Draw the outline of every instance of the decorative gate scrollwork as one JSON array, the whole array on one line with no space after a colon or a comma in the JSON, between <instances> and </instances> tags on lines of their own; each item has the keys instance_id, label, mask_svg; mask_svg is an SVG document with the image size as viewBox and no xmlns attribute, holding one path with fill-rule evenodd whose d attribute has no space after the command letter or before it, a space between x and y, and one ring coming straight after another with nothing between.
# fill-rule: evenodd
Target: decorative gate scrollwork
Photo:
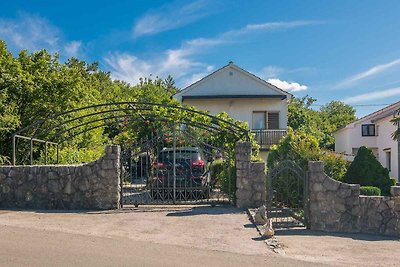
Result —
<instances>
[{"instance_id":1,"label":"decorative gate scrollwork","mask_svg":"<svg viewBox=\"0 0 400 267\"><path fill-rule=\"evenodd\" d=\"M276 228L285 228L301 226L307 226L308 224L307 218L308 212L308 199L307 190L308 186L307 179L307 172L302 169L295 161L287 159L282 161L281 161L268 171L267 178L267 214L268 218L271 218Z\"/></svg>"}]
</instances>

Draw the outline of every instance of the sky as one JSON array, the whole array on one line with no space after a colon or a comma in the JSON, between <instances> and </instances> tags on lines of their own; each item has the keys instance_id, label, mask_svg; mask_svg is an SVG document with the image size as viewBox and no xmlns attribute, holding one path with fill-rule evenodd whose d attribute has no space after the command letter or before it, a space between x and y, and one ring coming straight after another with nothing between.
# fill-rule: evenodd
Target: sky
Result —
<instances>
[{"instance_id":1,"label":"sky","mask_svg":"<svg viewBox=\"0 0 400 267\"><path fill-rule=\"evenodd\" d=\"M23 49L33 52L44 48L53 53L59 53L62 61L74 56L89 62L98 62L102 70L111 72L113 78L136 84L140 77L165 77L169 74L173 76L178 87L183 88L226 64L230 61L269 82L300 97L307 95L317 99L314 108L333 100L340 100L355 107L359 117L400 100L400 0L371 1L339 0L334 1L240 0L151 1L139 0L98 1L2 0L0 4L0 39L5 40L9 48L15 55Z\"/></svg>"}]
</instances>

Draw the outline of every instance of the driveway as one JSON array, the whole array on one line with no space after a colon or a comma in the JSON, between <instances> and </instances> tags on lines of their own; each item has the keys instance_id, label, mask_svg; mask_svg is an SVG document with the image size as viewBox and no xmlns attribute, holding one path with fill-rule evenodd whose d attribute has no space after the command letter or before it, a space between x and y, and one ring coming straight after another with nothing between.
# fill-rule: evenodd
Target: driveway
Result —
<instances>
[{"instance_id":1,"label":"driveway","mask_svg":"<svg viewBox=\"0 0 400 267\"><path fill-rule=\"evenodd\" d=\"M259 237L258 233L248 219L244 211L229 207L170 207L151 207L100 212L62 212L40 211L0 211L0 262L7 266L69 266L74 265L97 266L219 266L260 266L268 263L279 266L285 265L310 266L314 264L294 259L284 258L270 251Z\"/></svg>"},{"instance_id":2,"label":"driveway","mask_svg":"<svg viewBox=\"0 0 400 267\"><path fill-rule=\"evenodd\" d=\"M281 230L276 232L276 236L280 243L283 247L287 257L311 262L345 266L400 266L400 242L399 238L395 238L377 235L340 233L327 233L302 229L294 229L292 230Z\"/></svg>"},{"instance_id":3,"label":"driveway","mask_svg":"<svg viewBox=\"0 0 400 267\"><path fill-rule=\"evenodd\" d=\"M93 212L20 211L0 210L0 262L6 266L69 266L73 265L96 266L216 266L258 266L262 265L285 266L319 266L323 265L338 266L400 266L400 262L396 255L400 255L400 241L382 236L339 234L327 234L305 230L293 230L277 231L277 238L284 248L286 255L282 256L274 253L268 248L248 219L247 215L244 211L230 207L184 206L150 206L113 211Z\"/></svg>"}]
</instances>

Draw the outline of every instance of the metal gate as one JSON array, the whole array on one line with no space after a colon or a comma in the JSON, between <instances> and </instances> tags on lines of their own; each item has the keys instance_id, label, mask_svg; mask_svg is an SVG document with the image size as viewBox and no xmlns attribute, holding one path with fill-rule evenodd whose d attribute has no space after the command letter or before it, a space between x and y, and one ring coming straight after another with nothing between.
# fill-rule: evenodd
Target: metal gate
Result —
<instances>
[{"instance_id":1,"label":"metal gate","mask_svg":"<svg viewBox=\"0 0 400 267\"><path fill-rule=\"evenodd\" d=\"M122 205L169 204L188 204L207 203L211 204L224 203L230 203L234 192L232 181L234 173L232 154L222 147L216 147L207 133L183 124L165 124L165 126L143 139L121 152L121 195Z\"/></svg>"},{"instance_id":2,"label":"metal gate","mask_svg":"<svg viewBox=\"0 0 400 267\"><path fill-rule=\"evenodd\" d=\"M19 130L12 135L12 164L32 164L40 162L58 164L60 160L59 152L69 147L69 142L97 130L97 137L106 137L121 146L121 205L131 204L135 205L146 204L227 203L234 199L235 189L234 146L238 140L250 140L249 131L224 113L215 116L193 108L177 104L126 101L91 105L62 112L39 120ZM85 146L85 142L79 145Z\"/></svg>"},{"instance_id":3,"label":"metal gate","mask_svg":"<svg viewBox=\"0 0 400 267\"><path fill-rule=\"evenodd\" d=\"M286 159L286 160L281 161L268 171L267 178L267 216L272 219L275 228L306 227L308 226L308 216L307 176L307 172L302 169L295 161Z\"/></svg>"}]
</instances>

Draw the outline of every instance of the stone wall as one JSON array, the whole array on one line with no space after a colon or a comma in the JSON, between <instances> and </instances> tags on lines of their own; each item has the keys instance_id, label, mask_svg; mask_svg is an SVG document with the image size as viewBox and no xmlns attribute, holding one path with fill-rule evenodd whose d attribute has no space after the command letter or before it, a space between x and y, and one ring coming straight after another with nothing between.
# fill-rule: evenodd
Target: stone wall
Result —
<instances>
[{"instance_id":1,"label":"stone wall","mask_svg":"<svg viewBox=\"0 0 400 267\"><path fill-rule=\"evenodd\" d=\"M360 196L360 185L348 184L333 180L324 173L324 167L323 162L309 162L309 189L308 193L309 199L309 215L310 229L317 230L339 232L352 232L369 233L396 236L400 236L400 187L391 187L391 197L369 196Z\"/></svg>"},{"instance_id":2,"label":"stone wall","mask_svg":"<svg viewBox=\"0 0 400 267\"><path fill-rule=\"evenodd\" d=\"M265 172L265 162L251 162L251 142L237 142L235 151L236 175L236 206L239 208L253 208L258 207L265 204L266 194L266 187L265 183L266 179Z\"/></svg>"},{"instance_id":3,"label":"stone wall","mask_svg":"<svg viewBox=\"0 0 400 267\"><path fill-rule=\"evenodd\" d=\"M120 147L115 145L105 147L105 155L97 161L85 164L69 165L18 166L0 166L0 208L24 208L47 209L114 209L119 207L120 199L120 182L119 178L120 166Z\"/></svg>"}]
</instances>

